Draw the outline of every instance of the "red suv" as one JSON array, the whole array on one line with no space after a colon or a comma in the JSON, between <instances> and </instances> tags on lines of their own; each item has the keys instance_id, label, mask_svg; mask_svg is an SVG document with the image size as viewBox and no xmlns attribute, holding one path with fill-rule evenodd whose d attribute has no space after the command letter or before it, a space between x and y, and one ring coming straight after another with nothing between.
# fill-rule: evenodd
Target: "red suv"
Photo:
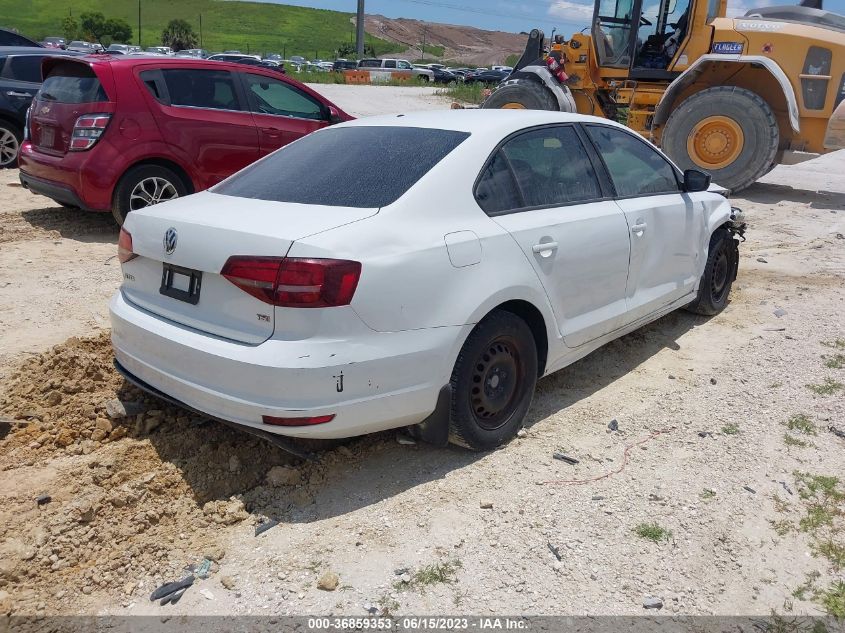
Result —
<instances>
[{"instance_id":1,"label":"red suv","mask_svg":"<svg viewBox=\"0 0 845 633\"><path fill-rule=\"evenodd\" d=\"M20 177L22 185L63 205L95 211L111 211L119 224L133 210L210 187L263 156L319 128L353 118L309 88L274 71L232 63L175 58L88 56L76 58L47 58L42 65L43 85L33 101L19 155Z\"/></svg>"}]
</instances>

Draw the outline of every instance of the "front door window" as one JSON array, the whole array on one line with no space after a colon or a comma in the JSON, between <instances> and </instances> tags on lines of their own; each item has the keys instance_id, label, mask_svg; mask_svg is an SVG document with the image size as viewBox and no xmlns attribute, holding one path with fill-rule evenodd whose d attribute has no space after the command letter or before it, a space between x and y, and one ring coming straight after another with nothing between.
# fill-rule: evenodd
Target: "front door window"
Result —
<instances>
[{"instance_id":1,"label":"front door window","mask_svg":"<svg viewBox=\"0 0 845 633\"><path fill-rule=\"evenodd\" d=\"M601 0L594 23L593 34L597 53L601 67L616 67L627 68L630 64L630 40L635 8L633 0Z\"/></svg>"}]
</instances>

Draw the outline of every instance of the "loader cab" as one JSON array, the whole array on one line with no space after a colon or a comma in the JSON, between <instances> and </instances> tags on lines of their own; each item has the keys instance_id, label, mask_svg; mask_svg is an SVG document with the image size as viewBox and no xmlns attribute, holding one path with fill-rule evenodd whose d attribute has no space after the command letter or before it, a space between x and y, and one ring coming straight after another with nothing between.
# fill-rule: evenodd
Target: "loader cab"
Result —
<instances>
[{"instance_id":1,"label":"loader cab","mask_svg":"<svg viewBox=\"0 0 845 633\"><path fill-rule=\"evenodd\" d=\"M592 33L600 68L628 70L623 76L633 79L671 79L678 74L672 71L673 62L689 36L696 2L706 2L717 11L720 4L720 0L596 0Z\"/></svg>"}]
</instances>

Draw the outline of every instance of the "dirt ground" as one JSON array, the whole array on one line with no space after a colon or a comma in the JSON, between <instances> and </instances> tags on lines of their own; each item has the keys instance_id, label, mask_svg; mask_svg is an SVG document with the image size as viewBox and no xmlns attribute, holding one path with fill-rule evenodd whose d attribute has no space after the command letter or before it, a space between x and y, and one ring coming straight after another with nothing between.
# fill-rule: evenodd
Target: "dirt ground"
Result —
<instances>
[{"instance_id":1,"label":"dirt ground","mask_svg":"<svg viewBox=\"0 0 845 633\"><path fill-rule=\"evenodd\" d=\"M14 169L0 174L0 614L368 614L518 613L533 614L641 614L648 599L657 598L666 614L820 614L845 608L845 543L845 444L845 412L845 179L845 152L796 166L779 167L732 202L746 211L750 225L731 304L713 319L676 312L601 349L539 383L524 433L508 445L485 455L401 442L394 432L349 441L306 463L252 437L146 398L113 372L108 339L107 301L120 282L115 229L109 217L63 209L18 187ZM321 86L330 97L356 114L449 106L426 90ZM175 606L149 601L153 589L204 565L210 568ZM255 526L266 519L279 523L256 537ZM553 458L556 451L579 459L574 466ZM115 398L127 403L128 413L114 409Z\"/></svg>"}]
</instances>

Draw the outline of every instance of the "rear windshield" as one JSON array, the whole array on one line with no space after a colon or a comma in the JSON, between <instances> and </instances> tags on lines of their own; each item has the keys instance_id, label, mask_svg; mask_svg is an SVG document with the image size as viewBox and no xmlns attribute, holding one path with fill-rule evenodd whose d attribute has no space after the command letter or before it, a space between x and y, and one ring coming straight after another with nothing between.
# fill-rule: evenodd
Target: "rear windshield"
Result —
<instances>
[{"instance_id":1,"label":"rear windshield","mask_svg":"<svg viewBox=\"0 0 845 633\"><path fill-rule=\"evenodd\" d=\"M44 82L38 94L38 98L45 101L53 101L72 104L101 102L108 101L108 96L91 68L85 64L77 63L63 63L54 67Z\"/></svg>"},{"instance_id":2,"label":"rear windshield","mask_svg":"<svg viewBox=\"0 0 845 633\"><path fill-rule=\"evenodd\" d=\"M469 133L426 128L374 126L332 128L312 134L279 150L266 159L245 169L212 190L217 194L264 200L307 204L367 208L383 207L393 203L440 161L468 137Z\"/></svg>"}]
</instances>

